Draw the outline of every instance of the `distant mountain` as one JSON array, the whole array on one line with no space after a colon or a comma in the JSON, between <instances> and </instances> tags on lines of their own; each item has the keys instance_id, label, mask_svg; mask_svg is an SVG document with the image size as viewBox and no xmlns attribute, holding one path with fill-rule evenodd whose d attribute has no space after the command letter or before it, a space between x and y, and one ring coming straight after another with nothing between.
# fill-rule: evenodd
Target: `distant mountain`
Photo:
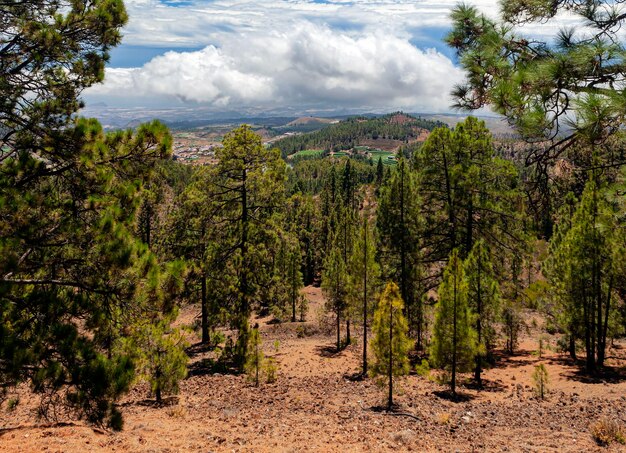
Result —
<instances>
[{"instance_id":1,"label":"distant mountain","mask_svg":"<svg viewBox=\"0 0 626 453\"><path fill-rule=\"evenodd\" d=\"M515 136L516 134L515 130L511 128L504 117L489 115L480 115L468 113L460 113L458 114L420 114L420 116L424 118L442 122L453 128L459 123L464 121L469 116L475 116L485 122L486 126L494 136Z\"/></svg>"},{"instance_id":2,"label":"distant mountain","mask_svg":"<svg viewBox=\"0 0 626 453\"><path fill-rule=\"evenodd\" d=\"M208 127L232 125L233 127L245 123L271 129L270 133L276 136L291 132L300 133L316 131L333 125L339 121L358 117L372 119L384 117L390 115L377 113L350 113L343 111L330 112L294 111L226 111L198 106L190 106L175 108L148 108L144 107L128 108L112 108L103 103L94 103L81 110L81 116L98 118L106 129L132 128L143 122L159 119L174 130L201 129ZM405 116L427 120L438 121L452 127L467 117L467 113L454 114L450 113L410 113ZM513 131L504 120L497 116L475 114L484 121L494 135L512 135Z\"/></svg>"},{"instance_id":3,"label":"distant mountain","mask_svg":"<svg viewBox=\"0 0 626 453\"><path fill-rule=\"evenodd\" d=\"M300 117L286 124L286 126L296 126L316 124L323 125L328 124L332 124L338 122L338 120L330 118L325 118L309 116L307 117Z\"/></svg>"},{"instance_id":4,"label":"distant mountain","mask_svg":"<svg viewBox=\"0 0 626 453\"><path fill-rule=\"evenodd\" d=\"M359 146L363 146L390 151L394 151L404 144L425 140L429 132L437 127L446 126L443 122L429 120L399 112L376 117L359 116L350 118L327 126L320 130L304 134L294 134L276 141L273 145L279 148L285 157L300 151L318 149L329 151L336 151L349 150Z\"/></svg>"}]
</instances>

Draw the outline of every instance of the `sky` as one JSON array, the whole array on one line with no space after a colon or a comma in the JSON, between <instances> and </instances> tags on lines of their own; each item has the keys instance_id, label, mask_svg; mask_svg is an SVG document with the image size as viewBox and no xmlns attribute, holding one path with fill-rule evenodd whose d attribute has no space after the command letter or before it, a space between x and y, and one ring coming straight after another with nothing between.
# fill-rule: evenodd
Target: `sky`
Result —
<instances>
[{"instance_id":1,"label":"sky","mask_svg":"<svg viewBox=\"0 0 626 453\"><path fill-rule=\"evenodd\" d=\"M123 32L123 44L112 51L104 83L90 88L83 94L88 106L103 103L110 107L140 107L151 108L200 106L218 111L290 111L305 112L372 111L449 112L452 101L449 94L454 85L463 80L463 74L456 62L454 52L441 41L451 26L448 15L458 0L125 0L129 21ZM491 16L497 14L497 0L466 0ZM550 24L532 33L549 35L555 31ZM568 23L565 17L558 24Z\"/></svg>"}]
</instances>

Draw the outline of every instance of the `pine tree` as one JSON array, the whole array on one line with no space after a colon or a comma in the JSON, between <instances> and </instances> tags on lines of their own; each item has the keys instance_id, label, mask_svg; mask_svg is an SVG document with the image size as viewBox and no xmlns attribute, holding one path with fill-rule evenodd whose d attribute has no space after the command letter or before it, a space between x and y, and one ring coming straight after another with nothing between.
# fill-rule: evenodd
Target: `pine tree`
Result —
<instances>
[{"instance_id":1,"label":"pine tree","mask_svg":"<svg viewBox=\"0 0 626 453\"><path fill-rule=\"evenodd\" d=\"M541 400L545 399L545 396L548 391L548 387L549 379L548 372L544 364L540 364L534 367L534 371L532 377L534 389L537 395Z\"/></svg>"},{"instance_id":2,"label":"pine tree","mask_svg":"<svg viewBox=\"0 0 626 453\"><path fill-rule=\"evenodd\" d=\"M541 161L553 161L576 141L586 141L585 136L591 131L604 137L618 133L624 121L624 85L620 83L624 61L624 43L619 37L619 31L626 18L622 12L620 3L606 0L572 2L559 0L554 2L542 1L507 0L500 3L500 19L495 21L478 11L475 7L461 4L452 11L453 29L445 40L457 51L460 63L467 75L466 82L456 87L453 94L459 108L476 109L489 105L498 113L504 115L522 136L529 140L550 139L550 145L532 149L528 160ZM527 38L518 32L518 24L548 23L554 26L561 11L565 11L588 24L589 33L578 34L575 28L559 30L550 42Z\"/></svg>"},{"instance_id":3,"label":"pine tree","mask_svg":"<svg viewBox=\"0 0 626 453\"><path fill-rule=\"evenodd\" d=\"M340 325L341 318L344 314L346 309L348 276L347 275L346 266L341 248L333 241L333 245L328 253L324 262L324 268L322 274L322 289L327 301L327 309L335 313L336 321L336 346L338 352L341 348Z\"/></svg>"},{"instance_id":4,"label":"pine tree","mask_svg":"<svg viewBox=\"0 0 626 453\"><path fill-rule=\"evenodd\" d=\"M469 370L474 363L476 351L476 344L475 333L471 325L472 321L468 305L468 289L462 262L456 249L451 255L444 273L443 281L439 287L438 294L439 300L436 308L435 321L431 349L431 357L437 366L451 371L450 386L452 394L456 397L456 388L457 372Z\"/></svg>"},{"instance_id":5,"label":"pine tree","mask_svg":"<svg viewBox=\"0 0 626 453\"><path fill-rule=\"evenodd\" d=\"M409 167L404 159L400 159L389 181L385 182L381 188L376 224L379 237L379 253L383 278L398 282L410 327L416 328L418 349L422 347L424 318L423 314L422 294L418 294L420 287L420 282L416 280L419 272L420 229L422 225L419 210L420 203L417 188L416 175Z\"/></svg>"},{"instance_id":6,"label":"pine tree","mask_svg":"<svg viewBox=\"0 0 626 453\"><path fill-rule=\"evenodd\" d=\"M352 168L351 161L349 157L345 164L341 182L342 184L342 197L343 205L350 208L355 209L356 207L356 177Z\"/></svg>"},{"instance_id":7,"label":"pine tree","mask_svg":"<svg viewBox=\"0 0 626 453\"><path fill-rule=\"evenodd\" d=\"M468 288L468 304L473 316L475 330L478 349L476 354L475 379L477 383L481 385L481 373L483 366L485 354L489 353L495 344L496 336L496 323L498 319L500 298L499 285L495 277L488 249L483 241L479 240L474 245L465 263L465 272Z\"/></svg>"},{"instance_id":8,"label":"pine tree","mask_svg":"<svg viewBox=\"0 0 626 453\"><path fill-rule=\"evenodd\" d=\"M409 364L408 355L413 343L408 337L408 327L406 319L403 314L403 304L398 286L390 281L386 286L374 315L372 327L373 334L372 349L374 356L374 362L370 370L371 376L381 376L387 378L388 384L388 390L387 407L389 411L393 408L393 378L408 374L409 370Z\"/></svg>"},{"instance_id":9,"label":"pine tree","mask_svg":"<svg viewBox=\"0 0 626 453\"><path fill-rule=\"evenodd\" d=\"M246 350L247 354L245 365L245 370L248 375L249 379L253 381L258 388L260 373L264 365L264 355L262 349L262 343L259 330L259 325L255 324L249 335L249 342Z\"/></svg>"},{"instance_id":10,"label":"pine tree","mask_svg":"<svg viewBox=\"0 0 626 453\"><path fill-rule=\"evenodd\" d=\"M577 360L576 340L581 337L582 327L582 317L579 306L569 296L569 292L565 285L567 272L567 248L563 246L563 242L572 226L572 221L578 200L570 191L565 197L565 201L556 216L554 231L549 244L548 255L542 265L542 271L549 283L549 291L554 302L552 306L544 307L544 310L550 314L553 321L567 336L568 353L572 359Z\"/></svg>"},{"instance_id":11,"label":"pine tree","mask_svg":"<svg viewBox=\"0 0 626 453\"><path fill-rule=\"evenodd\" d=\"M368 371L367 350L368 340L367 335L369 323L369 316L375 297L376 290L379 284L380 274L380 270L376 258L376 251L374 239L368 220L367 215L363 215L363 223L353 249L352 254L349 260L349 284L348 288L350 304L350 311L356 314L360 312L361 320L363 324L363 375L366 376Z\"/></svg>"},{"instance_id":12,"label":"pine tree","mask_svg":"<svg viewBox=\"0 0 626 453\"><path fill-rule=\"evenodd\" d=\"M621 278L616 272L614 252L620 248L615 246L615 233L616 229L612 207L606 202L604 193L592 178L587 183L582 198L571 219L571 225L563 235L556 236L554 246L550 248L554 256L547 270L547 274L558 290L559 301L571 319L566 325L576 330L568 332L571 337L580 336L585 343L587 372L592 373L604 365L609 323L614 305L615 282Z\"/></svg>"},{"instance_id":13,"label":"pine tree","mask_svg":"<svg viewBox=\"0 0 626 453\"><path fill-rule=\"evenodd\" d=\"M382 159L382 155L378 160L376 170L376 184L379 188L381 184L382 184L384 176L384 165Z\"/></svg>"},{"instance_id":14,"label":"pine tree","mask_svg":"<svg viewBox=\"0 0 626 453\"><path fill-rule=\"evenodd\" d=\"M301 268L302 256L298 240L294 240L288 256L288 269L287 280L289 291L289 297L292 309L292 314L291 321L296 322L297 318L296 314L300 291L303 286Z\"/></svg>"},{"instance_id":15,"label":"pine tree","mask_svg":"<svg viewBox=\"0 0 626 453\"><path fill-rule=\"evenodd\" d=\"M460 256L465 260L477 239L483 239L494 254L504 258L512 249L516 254L524 246L525 240L519 215L520 192L518 188L518 174L512 163L497 156L490 133L484 122L469 116L453 130L446 128L435 129L415 155L420 181L419 191L422 201L419 209L424 219L423 246L426 260L445 262L455 247L459 250Z\"/></svg>"},{"instance_id":16,"label":"pine tree","mask_svg":"<svg viewBox=\"0 0 626 453\"><path fill-rule=\"evenodd\" d=\"M149 383L152 395L154 395L157 403L161 403L163 393L178 393L179 387L179 381L185 378L187 374L187 364L189 359L184 350L188 345L179 329L171 328L170 319L164 318L140 325L127 341L126 353L136 357L137 366L139 378Z\"/></svg>"},{"instance_id":17,"label":"pine tree","mask_svg":"<svg viewBox=\"0 0 626 453\"><path fill-rule=\"evenodd\" d=\"M121 29L128 19L121 0L60 1L13 2L2 6L0 109L0 205L2 209L0 251L0 382L2 388L28 381L35 392L51 396L42 400L41 412L45 417L48 402L63 401L78 416L95 423L108 423L119 429L122 420L114 402L128 389L133 377L132 359L116 352L115 343L121 333L148 313L169 308L174 298L164 291L170 279L149 248L135 236L138 202L159 160L170 156L172 135L157 121L132 130L106 133L96 120L76 117L82 105L78 95L91 85L102 81L109 50L121 42ZM68 398L53 397L63 391Z\"/></svg>"},{"instance_id":18,"label":"pine tree","mask_svg":"<svg viewBox=\"0 0 626 453\"><path fill-rule=\"evenodd\" d=\"M302 255L302 262L301 271L304 285L309 285L313 283L321 267L320 256L320 236L319 231L322 221L318 205L313 199L311 195L294 194L288 201L288 205L285 211L285 229L289 230L293 230L299 241L299 245Z\"/></svg>"},{"instance_id":19,"label":"pine tree","mask_svg":"<svg viewBox=\"0 0 626 453\"><path fill-rule=\"evenodd\" d=\"M352 206L346 205L338 206L338 227L335 234L336 245L340 247L342 256L346 270L348 269L350 256L351 256L354 244L354 238L356 234L356 212ZM352 312L349 306L348 300L345 300L346 308L344 313L346 321L346 345L351 344L351 324Z\"/></svg>"},{"instance_id":20,"label":"pine tree","mask_svg":"<svg viewBox=\"0 0 626 453\"><path fill-rule=\"evenodd\" d=\"M200 295L201 343L210 344L210 332L218 324L218 320L222 317L219 309L215 306L220 293L224 293L228 280L223 278L220 271L213 265L214 255L216 249L215 238L211 216L210 203L207 202L212 174L208 167L200 167L193 174L189 183L176 199L175 204L176 208L168 218L168 237L165 247L170 255L183 258L188 265L189 271L186 281L186 286L188 297Z\"/></svg>"},{"instance_id":21,"label":"pine tree","mask_svg":"<svg viewBox=\"0 0 626 453\"><path fill-rule=\"evenodd\" d=\"M278 240L279 213L284 207L285 162L280 158L280 150L265 148L261 139L248 125L243 125L224 136L223 145L216 153L218 163L211 171L210 185L211 219L215 236L212 265L221 271L222 279L229 281L225 297L233 301L233 320L239 332L235 352L235 362L240 369L244 367L249 333L249 317L254 303L258 301L260 290L271 285L273 267L270 252Z\"/></svg>"}]
</instances>

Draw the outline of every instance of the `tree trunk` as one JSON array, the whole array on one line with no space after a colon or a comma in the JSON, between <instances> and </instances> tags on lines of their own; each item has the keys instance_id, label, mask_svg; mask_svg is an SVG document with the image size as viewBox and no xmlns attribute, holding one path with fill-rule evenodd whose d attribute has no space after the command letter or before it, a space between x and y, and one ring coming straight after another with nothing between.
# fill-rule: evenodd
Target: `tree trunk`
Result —
<instances>
[{"instance_id":1,"label":"tree trunk","mask_svg":"<svg viewBox=\"0 0 626 453\"><path fill-rule=\"evenodd\" d=\"M611 296L613 284L613 275L611 275L609 281L606 298L606 304L605 308L604 317L603 329L601 335L601 347L598 352L598 366L603 367L606 353L606 344L608 329L608 325L610 306Z\"/></svg>"},{"instance_id":2,"label":"tree trunk","mask_svg":"<svg viewBox=\"0 0 626 453\"><path fill-rule=\"evenodd\" d=\"M391 410L393 406L393 306L394 305L390 304L389 334L389 362L388 375L389 383L388 406L388 410Z\"/></svg>"},{"instance_id":3,"label":"tree trunk","mask_svg":"<svg viewBox=\"0 0 626 453\"><path fill-rule=\"evenodd\" d=\"M160 366L157 366L155 372L155 379L157 383L156 385L155 394L156 402L161 404L162 398L160 380L162 374ZM160 353L158 353L159 357L159 362L160 360Z\"/></svg>"},{"instance_id":4,"label":"tree trunk","mask_svg":"<svg viewBox=\"0 0 626 453\"><path fill-rule=\"evenodd\" d=\"M477 310L476 327L477 337L479 348L482 344L482 289L481 285L482 257L481 253L478 253L477 274ZM482 387L481 375L482 369L482 356L480 352L478 352L475 359L476 363L475 370L475 380L478 386Z\"/></svg>"},{"instance_id":5,"label":"tree trunk","mask_svg":"<svg viewBox=\"0 0 626 453\"><path fill-rule=\"evenodd\" d=\"M346 345L347 345L351 344L351 340L350 323L350 319L347 319L346 322L346 333L347 331L346 340Z\"/></svg>"},{"instance_id":6,"label":"tree trunk","mask_svg":"<svg viewBox=\"0 0 626 453\"><path fill-rule=\"evenodd\" d=\"M590 318L593 319L593 313L591 312L593 307L593 302L590 302L589 298L585 293L584 298L584 308L583 310L585 326L585 340L586 362L586 368L588 373L595 372L594 349L592 343L592 338L591 334L592 328L592 322L590 322Z\"/></svg>"},{"instance_id":7,"label":"tree trunk","mask_svg":"<svg viewBox=\"0 0 626 453\"><path fill-rule=\"evenodd\" d=\"M367 233L367 220L368 219L364 218L364 271L363 290L364 288L363 297L363 376L367 375L368 368L367 357L367 328L368 324L367 311L367 280L368 276L367 274L368 266L367 256L368 258Z\"/></svg>"},{"instance_id":8,"label":"tree trunk","mask_svg":"<svg viewBox=\"0 0 626 453\"><path fill-rule=\"evenodd\" d=\"M258 345L258 340L255 346L255 386L257 386L258 388L259 382L259 371L260 365ZM257 331L256 335L260 334Z\"/></svg>"},{"instance_id":9,"label":"tree trunk","mask_svg":"<svg viewBox=\"0 0 626 453\"><path fill-rule=\"evenodd\" d=\"M206 276L202 274L201 279L201 322L202 338L201 342L204 344L208 344L210 341L209 335L208 316L207 288L206 285Z\"/></svg>"},{"instance_id":10,"label":"tree trunk","mask_svg":"<svg viewBox=\"0 0 626 453\"><path fill-rule=\"evenodd\" d=\"M456 397L456 378L457 356L457 282L456 271L455 269L454 282L453 312L453 335L452 362L451 390L453 397Z\"/></svg>"},{"instance_id":11,"label":"tree trunk","mask_svg":"<svg viewBox=\"0 0 626 453\"><path fill-rule=\"evenodd\" d=\"M577 360L576 349L576 340L574 335L570 333L569 338L569 353L570 357L574 360Z\"/></svg>"},{"instance_id":12,"label":"tree trunk","mask_svg":"<svg viewBox=\"0 0 626 453\"><path fill-rule=\"evenodd\" d=\"M297 272L295 267L298 263L292 262L291 269L291 288L292 310L292 322L296 322L296 288L295 281Z\"/></svg>"},{"instance_id":13,"label":"tree trunk","mask_svg":"<svg viewBox=\"0 0 626 453\"><path fill-rule=\"evenodd\" d=\"M150 203L148 203L146 219L146 243L149 250L151 247L151 219L152 211Z\"/></svg>"},{"instance_id":14,"label":"tree trunk","mask_svg":"<svg viewBox=\"0 0 626 453\"><path fill-rule=\"evenodd\" d=\"M422 351L423 347L423 339L422 341L423 333L423 300L421 296L416 302L417 310L417 340L416 347L417 351Z\"/></svg>"},{"instance_id":15,"label":"tree trunk","mask_svg":"<svg viewBox=\"0 0 626 453\"><path fill-rule=\"evenodd\" d=\"M247 174L245 167L242 174L241 199L241 207L242 211L241 220L241 241L240 245L241 263L241 276L239 280L239 327L238 325L239 334L237 342L236 366L242 370L246 360L249 331L249 324L248 278L247 260L248 224L247 188L246 184Z\"/></svg>"},{"instance_id":16,"label":"tree trunk","mask_svg":"<svg viewBox=\"0 0 626 453\"><path fill-rule=\"evenodd\" d=\"M401 294L405 307L405 317L409 306L406 276L406 238L404 234L406 230L404 219L404 174L405 166L402 162L401 169L400 204L400 227L403 236L401 239L401 271L400 279L401 289Z\"/></svg>"},{"instance_id":17,"label":"tree trunk","mask_svg":"<svg viewBox=\"0 0 626 453\"><path fill-rule=\"evenodd\" d=\"M340 317L339 312L337 312L336 321L336 326L337 330L336 333L336 346L337 352L339 352L341 348L340 335Z\"/></svg>"}]
</instances>

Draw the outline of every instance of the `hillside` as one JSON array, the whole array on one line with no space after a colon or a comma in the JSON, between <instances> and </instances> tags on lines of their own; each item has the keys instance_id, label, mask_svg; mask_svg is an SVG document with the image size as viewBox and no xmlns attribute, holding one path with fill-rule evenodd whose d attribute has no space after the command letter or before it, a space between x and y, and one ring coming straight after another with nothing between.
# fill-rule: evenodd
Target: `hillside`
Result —
<instances>
[{"instance_id":1,"label":"hillside","mask_svg":"<svg viewBox=\"0 0 626 453\"><path fill-rule=\"evenodd\" d=\"M446 124L441 122L428 120L398 112L375 118L355 117L333 124L321 130L306 134L288 136L273 143L281 150L283 156L288 156L300 151L318 149L329 151L340 151L349 150L359 146L363 146L393 152L405 143L425 140L429 131Z\"/></svg>"},{"instance_id":2,"label":"hillside","mask_svg":"<svg viewBox=\"0 0 626 453\"><path fill-rule=\"evenodd\" d=\"M288 123L286 126L294 126L309 125L316 124L321 125L328 124L332 124L338 121L333 119L327 118L323 118L308 116L306 117L300 117Z\"/></svg>"},{"instance_id":3,"label":"hillside","mask_svg":"<svg viewBox=\"0 0 626 453\"><path fill-rule=\"evenodd\" d=\"M301 291L309 301L311 314L305 323L272 324L269 317L254 319L260 323L265 353L278 361L277 382L256 387L243 375L233 374L215 367L215 351L202 346L195 332L189 339L194 345L188 350L192 358L189 375L181 384L181 393L159 405L150 400L146 386L138 386L121 402L126 418L125 430L117 433L60 417L59 423L32 423L37 400L24 385L9 395L20 402L13 410L0 412L0 445L8 451L44 451L82 452L207 451L226 452L325 451L333 452L356 451L469 451L617 452L624 446L617 444L603 449L592 440L590 420L623 418L625 380L586 380L579 375L576 363L549 349L541 358L536 355L538 329L529 324L521 339L519 352L513 356L500 355L497 365L485 372L485 390L473 388L467 375L461 390L465 398L457 403L441 396L446 387L413 373L399 382L403 393L398 396L399 412L410 416L391 416L380 409L386 393L371 379L355 379L360 367L360 329L356 329L356 343L338 353L333 350L332 319L325 319L322 308L325 302L319 288L307 287ZM545 363L552 377L550 397L542 402L532 392L532 372L537 363ZM182 311L178 323L191 325L199 307L187 306ZM623 342L612 351L614 365L624 364ZM556 337L546 336L546 344L555 345Z\"/></svg>"}]
</instances>

